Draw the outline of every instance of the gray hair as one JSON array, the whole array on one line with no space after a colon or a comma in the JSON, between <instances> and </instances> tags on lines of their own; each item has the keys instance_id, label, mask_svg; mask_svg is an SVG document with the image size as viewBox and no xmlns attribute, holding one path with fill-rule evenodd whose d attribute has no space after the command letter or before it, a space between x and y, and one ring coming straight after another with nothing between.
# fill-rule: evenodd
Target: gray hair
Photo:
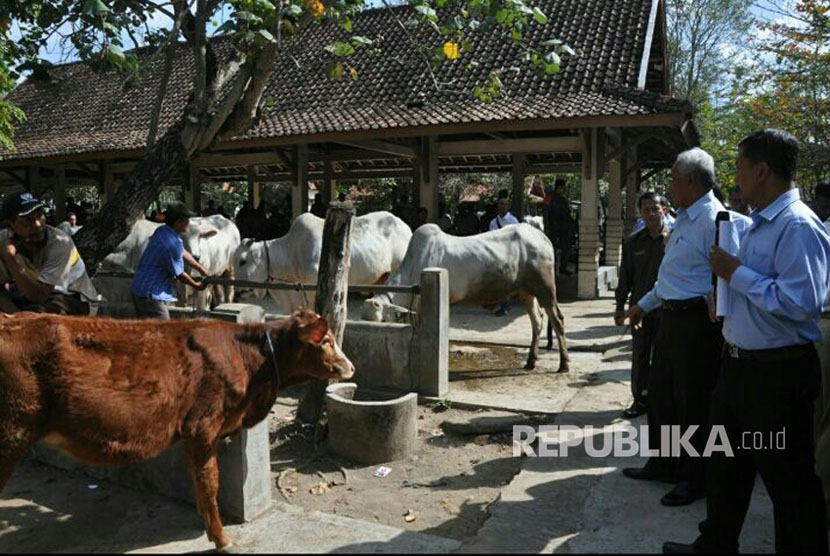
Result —
<instances>
[{"instance_id":1,"label":"gray hair","mask_svg":"<svg viewBox=\"0 0 830 556\"><path fill-rule=\"evenodd\" d=\"M691 175L696 184L708 190L712 189L716 183L715 166L713 157L703 149L696 147L679 154L675 163L675 167L680 175L686 176Z\"/></svg>"}]
</instances>

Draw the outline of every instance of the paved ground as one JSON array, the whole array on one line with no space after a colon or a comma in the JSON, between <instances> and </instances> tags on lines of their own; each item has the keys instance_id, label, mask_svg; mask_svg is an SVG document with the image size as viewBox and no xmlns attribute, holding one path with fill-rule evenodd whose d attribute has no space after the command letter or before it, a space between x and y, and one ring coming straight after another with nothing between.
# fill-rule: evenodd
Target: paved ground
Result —
<instances>
[{"instance_id":1,"label":"paved ground","mask_svg":"<svg viewBox=\"0 0 830 556\"><path fill-rule=\"evenodd\" d=\"M578 449L565 458L526 458L522 471L503 489L501 499L490 507L491 516L477 534L461 545L456 541L279 504L255 522L228 527L242 552L478 552L657 552L664 540L692 541L705 510L702 502L680 509L663 508L658 502L666 487L628 480L620 474L621 467L642 465L640 458L590 458ZM190 552L210 549L195 509L151 494L135 492L31 463L20 466L0 498L0 552ZM487 375L454 380L454 397L460 400L465 396L478 402L560 414L556 423L581 426L620 423L619 412L629 401L628 369L630 358L622 328L610 325L611 299L563 304L569 341L574 349L572 373L558 376L541 370L531 375L508 369ZM472 341L528 346L530 321L516 307L508 317L493 317L476 308L454 309L451 335L453 342ZM772 552L772 508L759 482L744 530L743 551ZM541 368L553 369L558 356L555 352L543 354ZM519 363L527 352L517 350Z\"/></svg>"}]
</instances>

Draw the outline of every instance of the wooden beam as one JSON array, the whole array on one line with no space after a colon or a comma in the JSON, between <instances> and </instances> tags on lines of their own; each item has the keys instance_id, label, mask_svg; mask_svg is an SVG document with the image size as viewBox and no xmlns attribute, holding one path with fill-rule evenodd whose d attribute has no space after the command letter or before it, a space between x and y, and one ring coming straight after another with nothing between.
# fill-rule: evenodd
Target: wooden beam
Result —
<instances>
[{"instance_id":1,"label":"wooden beam","mask_svg":"<svg viewBox=\"0 0 830 556\"><path fill-rule=\"evenodd\" d=\"M659 166L654 168L642 175L640 179L641 182L645 182L650 178L660 172L670 167L668 166Z\"/></svg>"},{"instance_id":2,"label":"wooden beam","mask_svg":"<svg viewBox=\"0 0 830 556\"><path fill-rule=\"evenodd\" d=\"M579 136L571 137L531 138L491 140L455 141L437 142L438 156L455 156L472 155L521 154L555 152L580 152L581 146Z\"/></svg>"},{"instance_id":3,"label":"wooden beam","mask_svg":"<svg viewBox=\"0 0 830 556\"><path fill-rule=\"evenodd\" d=\"M653 132L647 132L639 135L630 141L623 141L623 143L620 147L616 148L606 156L604 161L606 164L633 149L652 139L659 139L664 140L661 136Z\"/></svg>"},{"instance_id":4,"label":"wooden beam","mask_svg":"<svg viewBox=\"0 0 830 556\"><path fill-rule=\"evenodd\" d=\"M66 218L66 174L64 165L58 165L56 169L56 181L54 187L54 194L53 198L55 206L55 218L57 222L63 222Z\"/></svg>"},{"instance_id":5,"label":"wooden beam","mask_svg":"<svg viewBox=\"0 0 830 556\"><path fill-rule=\"evenodd\" d=\"M291 189L292 203L292 220L308 210L308 177L309 172L308 163L308 145L296 145L294 157L295 165L293 173L294 175L294 183Z\"/></svg>"},{"instance_id":6,"label":"wooden beam","mask_svg":"<svg viewBox=\"0 0 830 556\"><path fill-rule=\"evenodd\" d=\"M369 140L360 142L338 141L337 143L359 149L366 150L393 156L400 157L415 158L416 154L414 149L408 146L398 144L380 140Z\"/></svg>"},{"instance_id":7,"label":"wooden beam","mask_svg":"<svg viewBox=\"0 0 830 556\"><path fill-rule=\"evenodd\" d=\"M3 172L10 176L14 181L23 186L26 187L27 183L25 178L21 177L16 174L10 169L5 169L7 170L3 170Z\"/></svg>"},{"instance_id":8,"label":"wooden beam","mask_svg":"<svg viewBox=\"0 0 830 556\"><path fill-rule=\"evenodd\" d=\"M216 153L207 153L198 155L193 158L193 163L200 167L208 168L215 167L242 167L264 165L285 165L285 160L278 151L274 150L269 152L253 153L224 154Z\"/></svg>"},{"instance_id":9,"label":"wooden beam","mask_svg":"<svg viewBox=\"0 0 830 556\"><path fill-rule=\"evenodd\" d=\"M548 174L552 173L569 174L579 174L581 171L581 165L577 164L565 164L561 165L553 164L538 164L536 165L529 165L527 168L527 172L531 174Z\"/></svg>"},{"instance_id":10,"label":"wooden beam","mask_svg":"<svg viewBox=\"0 0 830 556\"><path fill-rule=\"evenodd\" d=\"M514 153L512 156L512 202L511 211L514 216L521 221L523 217L524 203L524 193L525 181L524 166L525 158L522 154Z\"/></svg>"}]
</instances>

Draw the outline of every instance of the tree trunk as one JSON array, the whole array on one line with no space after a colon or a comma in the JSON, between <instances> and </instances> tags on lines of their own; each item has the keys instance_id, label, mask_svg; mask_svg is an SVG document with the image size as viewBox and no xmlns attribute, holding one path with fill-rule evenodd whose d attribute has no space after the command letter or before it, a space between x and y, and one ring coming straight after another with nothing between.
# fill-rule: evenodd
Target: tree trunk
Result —
<instances>
[{"instance_id":1,"label":"tree trunk","mask_svg":"<svg viewBox=\"0 0 830 556\"><path fill-rule=\"evenodd\" d=\"M133 225L143 212L157 197L162 188L172 179L182 176L187 167L188 155L181 141L181 125L175 125L170 128L161 139L154 143L110 200L105 203L99 214L92 218L73 239L76 244L90 274L94 274L98 265L129 233Z\"/></svg>"},{"instance_id":2,"label":"tree trunk","mask_svg":"<svg viewBox=\"0 0 830 556\"><path fill-rule=\"evenodd\" d=\"M331 203L327 213L323 234L323 242L317 283L316 312L327 319L339 345L342 346L347 316L348 272L349 272L350 238L355 211L349 203ZM318 445L325 437L325 421L323 413L325 398L325 391L329 383L325 381L316 381L311 383L298 409L297 418L306 422L315 422L317 426L315 438Z\"/></svg>"}]
</instances>

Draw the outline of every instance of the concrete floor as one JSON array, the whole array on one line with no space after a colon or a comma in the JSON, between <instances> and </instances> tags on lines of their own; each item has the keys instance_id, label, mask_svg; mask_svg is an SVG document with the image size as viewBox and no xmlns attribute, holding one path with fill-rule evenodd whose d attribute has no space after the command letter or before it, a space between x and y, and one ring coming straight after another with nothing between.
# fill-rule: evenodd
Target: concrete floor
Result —
<instances>
[{"instance_id":1,"label":"concrete floor","mask_svg":"<svg viewBox=\"0 0 830 556\"><path fill-rule=\"evenodd\" d=\"M702 501L685 508L665 508L658 503L667 486L632 481L622 476L620 468L644 464L640 457L591 459L580 449L563 458L526 458L522 471L504 488L500 500L490 507L491 516L477 534L465 543L312 511L279 503L255 522L227 527L240 552L553 552L658 552L664 540L692 541L706 510ZM23 552L191 552L211 549L194 508L148 493L139 493L29 462L19 466L0 498L0 553ZM630 402L628 338L611 322L611 299L563 304L568 338L575 352L575 371L550 383L541 373L538 403L558 415L557 424L600 426L622 422L618 412ZM494 317L477 308L454 308L451 335L453 341L475 341L526 346L530 339L529 320L517 306L508 317ZM773 552L772 508L759 480L743 533L742 551ZM507 402L526 411L534 402L524 389L518 396L508 390L478 401ZM539 366L553 371L557 358L556 352L543 355Z\"/></svg>"}]
</instances>

